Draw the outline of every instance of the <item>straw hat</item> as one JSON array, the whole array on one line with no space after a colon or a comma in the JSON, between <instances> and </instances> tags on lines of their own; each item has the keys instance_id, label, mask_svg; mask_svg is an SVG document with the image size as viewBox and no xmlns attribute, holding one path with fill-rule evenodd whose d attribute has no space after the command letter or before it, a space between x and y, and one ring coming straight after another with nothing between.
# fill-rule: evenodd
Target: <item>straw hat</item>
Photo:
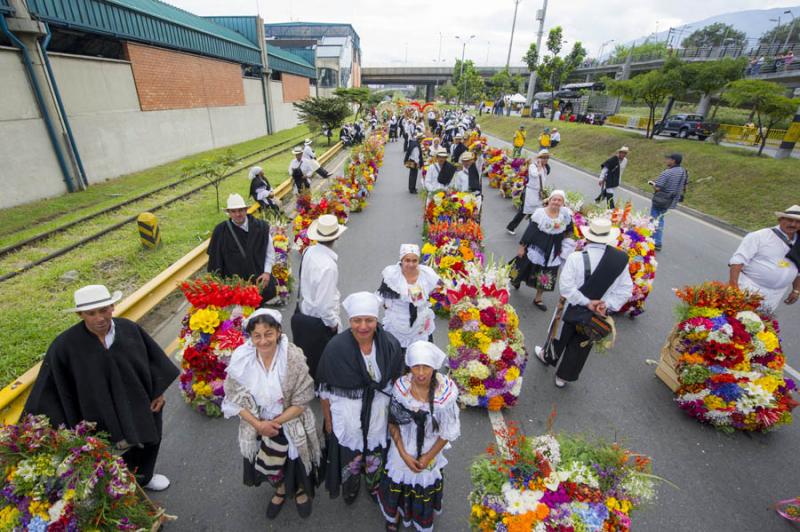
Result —
<instances>
[{"instance_id":1,"label":"straw hat","mask_svg":"<svg viewBox=\"0 0 800 532\"><path fill-rule=\"evenodd\" d=\"M589 225L579 226L584 237L591 242L602 244L611 244L616 243L621 230L613 226L611 220L607 218L597 218L590 220Z\"/></svg>"},{"instance_id":2,"label":"straw hat","mask_svg":"<svg viewBox=\"0 0 800 532\"><path fill-rule=\"evenodd\" d=\"M292 154L295 155L302 154L304 149L298 146L299 147L295 147L292 151Z\"/></svg>"},{"instance_id":3,"label":"straw hat","mask_svg":"<svg viewBox=\"0 0 800 532\"><path fill-rule=\"evenodd\" d=\"M616 151L620 152L624 152L627 153L631 150L626 146L622 146L619 150Z\"/></svg>"},{"instance_id":4,"label":"straw hat","mask_svg":"<svg viewBox=\"0 0 800 532\"><path fill-rule=\"evenodd\" d=\"M800 220L800 205L795 204L783 211L775 211L775 215L779 218L787 218L796 220Z\"/></svg>"},{"instance_id":5,"label":"straw hat","mask_svg":"<svg viewBox=\"0 0 800 532\"><path fill-rule=\"evenodd\" d=\"M74 301L75 307L68 309L67 312L80 312L105 307L115 303L121 299L122 295L121 291L116 291L112 294L104 285L89 285L79 289L74 292Z\"/></svg>"},{"instance_id":6,"label":"straw hat","mask_svg":"<svg viewBox=\"0 0 800 532\"><path fill-rule=\"evenodd\" d=\"M337 239L347 229L346 226L339 224L336 216L329 214L325 214L312 222L307 232L308 238L320 242L325 242Z\"/></svg>"},{"instance_id":7,"label":"straw hat","mask_svg":"<svg viewBox=\"0 0 800 532\"><path fill-rule=\"evenodd\" d=\"M549 150L545 149L543 149L539 151L537 155L537 158L549 157L551 155L550 154Z\"/></svg>"},{"instance_id":8,"label":"straw hat","mask_svg":"<svg viewBox=\"0 0 800 532\"><path fill-rule=\"evenodd\" d=\"M226 205L225 210L237 209L248 208L248 207L241 195L235 193L229 195L227 201Z\"/></svg>"},{"instance_id":9,"label":"straw hat","mask_svg":"<svg viewBox=\"0 0 800 532\"><path fill-rule=\"evenodd\" d=\"M304 141L304 145L311 145L312 143L312 139L308 138L307 137Z\"/></svg>"},{"instance_id":10,"label":"straw hat","mask_svg":"<svg viewBox=\"0 0 800 532\"><path fill-rule=\"evenodd\" d=\"M459 161L462 162L471 161L475 159L475 155L473 152L469 151L464 151L459 158Z\"/></svg>"}]
</instances>

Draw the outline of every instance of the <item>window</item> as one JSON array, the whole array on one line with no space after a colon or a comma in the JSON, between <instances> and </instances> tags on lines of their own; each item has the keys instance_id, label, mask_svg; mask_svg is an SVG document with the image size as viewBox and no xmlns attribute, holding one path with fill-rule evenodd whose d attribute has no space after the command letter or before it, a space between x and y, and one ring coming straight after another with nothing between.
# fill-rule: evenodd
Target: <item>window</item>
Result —
<instances>
[{"instance_id":1,"label":"window","mask_svg":"<svg viewBox=\"0 0 800 532\"><path fill-rule=\"evenodd\" d=\"M337 73L334 69L328 68L320 68L318 72L318 83L320 88L334 88L339 86L337 82Z\"/></svg>"}]
</instances>

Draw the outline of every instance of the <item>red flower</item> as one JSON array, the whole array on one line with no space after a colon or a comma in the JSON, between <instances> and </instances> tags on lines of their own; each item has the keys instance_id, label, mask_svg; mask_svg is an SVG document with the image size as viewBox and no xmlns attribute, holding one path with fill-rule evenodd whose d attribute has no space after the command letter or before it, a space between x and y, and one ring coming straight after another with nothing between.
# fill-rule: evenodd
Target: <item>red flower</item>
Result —
<instances>
[{"instance_id":1,"label":"red flower","mask_svg":"<svg viewBox=\"0 0 800 532\"><path fill-rule=\"evenodd\" d=\"M498 317L496 311L494 307L489 307L480 311L481 322L488 327L495 327L498 322Z\"/></svg>"}]
</instances>

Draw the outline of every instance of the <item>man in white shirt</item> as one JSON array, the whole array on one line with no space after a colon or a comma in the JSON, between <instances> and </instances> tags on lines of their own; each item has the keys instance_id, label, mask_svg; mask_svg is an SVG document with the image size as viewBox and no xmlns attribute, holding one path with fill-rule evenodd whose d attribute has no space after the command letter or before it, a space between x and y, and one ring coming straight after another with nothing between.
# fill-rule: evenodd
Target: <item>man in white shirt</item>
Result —
<instances>
[{"instance_id":1,"label":"man in white shirt","mask_svg":"<svg viewBox=\"0 0 800 532\"><path fill-rule=\"evenodd\" d=\"M800 260L800 205L794 205L784 211L775 212L779 225L749 233L743 239L730 261L730 284L739 288L760 292L764 297L763 308L774 313L790 285L792 290L788 297L783 301L787 304L794 304L800 295L800 276L798 272Z\"/></svg>"},{"instance_id":2,"label":"man in white shirt","mask_svg":"<svg viewBox=\"0 0 800 532\"><path fill-rule=\"evenodd\" d=\"M288 169L288 174L293 180L296 192L300 193L305 192L310 190L312 176L315 170L309 159L303 159L304 150L300 147L295 147L292 152L295 158L290 163Z\"/></svg>"},{"instance_id":3,"label":"man in white shirt","mask_svg":"<svg viewBox=\"0 0 800 532\"><path fill-rule=\"evenodd\" d=\"M346 229L334 215L325 214L313 221L308 230L308 237L318 243L306 249L301 259L299 276L298 301L298 308L291 320L293 343L302 349L307 358L310 373L314 378L320 357L329 340L337 334L340 324L339 314L338 267L337 263L338 257L332 248L334 243Z\"/></svg>"},{"instance_id":4,"label":"man in white shirt","mask_svg":"<svg viewBox=\"0 0 800 532\"><path fill-rule=\"evenodd\" d=\"M436 154L436 163L429 166L424 181L424 185L429 194L442 190L446 190L453 187L453 178L455 174L455 167L448 160L448 151L444 148L440 148ZM439 179L440 173L450 177L445 179L446 183L441 183Z\"/></svg>"},{"instance_id":5,"label":"man in white shirt","mask_svg":"<svg viewBox=\"0 0 800 532\"><path fill-rule=\"evenodd\" d=\"M557 365L555 385L561 389L569 382L577 380L592 348L587 336L578 331L577 325L586 321L594 313L606 318L608 312L617 312L632 296L633 282L629 272L627 254L614 247L621 230L612 226L611 219L598 218L591 221L589 226L581 226L581 231L588 243L582 252L573 253L567 257L559 279L559 291L568 304L563 314L563 323L558 340L554 341L550 338L545 346L553 351L537 346L535 350L537 358L546 365ZM585 277L587 265L590 275Z\"/></svg>"},{"instance_id":6,"label":"man in white shirt","mask_svg":"<svg viewBox=\"0 0 800 532\"><path fill-rule=\"evenodd\" d=\"M304 142L303 154L302 159L308 161L316 161L316 156L313 148L312 147L312 141L310 138L306 138ZM316 170L317 174L324 178L330 178L330 173L326 170L320 166ZM310 163L313 165L315 163Z\"/></svg>"}]
</instances>

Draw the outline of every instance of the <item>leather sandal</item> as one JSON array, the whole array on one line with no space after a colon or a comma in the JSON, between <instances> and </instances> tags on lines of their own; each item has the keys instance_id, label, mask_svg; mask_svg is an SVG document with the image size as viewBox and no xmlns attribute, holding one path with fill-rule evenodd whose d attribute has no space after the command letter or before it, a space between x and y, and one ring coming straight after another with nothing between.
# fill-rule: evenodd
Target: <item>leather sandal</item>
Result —
<instances>
[{"instance_id":1,"label":"leather sandal","mask_svg":"<svg viewBox=\"0 0 800 532\"><path fill-rule=\"evenodd\" d=\"M286 494L281 494L275 493L269 503L266 513L266 517L271 520L276 518L283 506L285 502L286 498ZM280 503L275 503L271 500L276 497L281 499Z\"/></svg>"},{"instance_id":2,"label":"leather sandal","mask_svg":"<svg viewBox=\"0 0 800 532\"><path fill-rule=\"evenodd\" d=\"M547 311L548 309L546 305L541 301L538 301L534 299L533 304L536 307L542 311Z\"/></svg>"}]
</instances>

